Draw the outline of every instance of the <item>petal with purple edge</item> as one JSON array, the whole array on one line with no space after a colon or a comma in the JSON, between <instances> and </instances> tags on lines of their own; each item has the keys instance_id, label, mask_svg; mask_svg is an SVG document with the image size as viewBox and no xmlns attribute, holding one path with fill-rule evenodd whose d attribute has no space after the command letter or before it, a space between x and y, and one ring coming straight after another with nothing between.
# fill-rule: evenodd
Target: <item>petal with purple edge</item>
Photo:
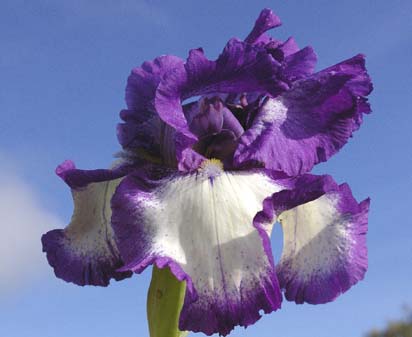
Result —
<instances>
[{"instance_id":1,"label":"petal with purple edge","mask_svg":"<svg viewBox=\"0 0 412 337\"><path fill-rule=\"evenodd\" d=\"M221 172L206 165L196 173L181 175L171 174L159 179L148 178L145 174L137 173L130 175L121 183L112 200L113 217L112 222L118 244L125 266L122 270L131 270L139 273L150 264L156 263L160 267L168 265L178 279L187 281L187 289L185 301L180 318L180 330L202 331L208 335L213 333L228 334L236 325L247 326L260 319L259 311L270 312L280 307L281 299L272 259L267 232L254 227L252 220L256 212L260 210L263 198L282 188L262 173L237 173Z\"/></svg>"},{"instance_id":2,"label":"petal with purple edge","mask_svg":"<svg viewBox=\"0 0 412 337\"><path fill-rule=\"evenodd\" d=\"M56 168L55 172L70 188L75 189L80 189L86 186L91 183L103 182L120 178L128 174L131 169L131 165L125 162L121 162L116 165L111 169L101 169L87 170L77 169L73 161L67 160L62 163Z\"/></svg>"},{"instance_id":3,"label":"petal with purple edge","mask_svg":"<svg viewBox=\"0 0 412 337\"><path fill-rule=\"evenodd\" d=\"M72 194L75 208L71 222L66 229L55 229L42 236L43 249L47 254L48 261L54 269L57 276L67 281L82 285L88 284L106 286L111 278L118 280L128 277L130 273L122 273L116 271L122 264L119 254L115 245L110 224L111 211L110 206L110 199L122 177L130 171L130 165L124 162L120 162L111 169L85 170L77 169L73 161L67 160L56 168L56 174L66 182L72 190Z\"/></svg>"},{"instance_id":4,"label":"petal with purple edge","mask_svg":"<svg viewBox=\"0 0 412 337\"><path fill-rule=\"evenodd\" d=\"M354 198L347 184L338 185L330 176L305 175L290 180L285 189L265 199L263 203L263 210L255 216L254 222L262 228L270 231L273 221L277 218L281 223L284 234L284 245L281 259L277 267L277 272L281 286L285 291L285 295L288 300L300 303L306 302L316 304L331 301L362 279L367 268L367 253L366 244L367 216L369 205L369 198L358 204Z\"/></svg>"},{"instance_id":5,"label":"petal with purple edge","mask_svg":"<svg viewBox=\"0 0 412 337\"><path fill-rule=\"evenodd\" d=\"M282 256L277 271L281 286L285 291L286 298L297 303L305 302L314 304L325 303L333 300L363 278L367 268L367 250L366 245L367 219L369 204L369 198L358 204L354 198L347 183L331 189L320 198L282 213L279 217L284 233L284 246Z\"/></svg>"},{"instance_id":6,"label":"petal with purple edge","mask_svg":"<svg viewBox=\"0 0 412 337\"><path fill-rule=\"evenodd\" d=\"M310 171L315 164L327 160L342 147L359 127L362 120L362 114L370 111L365 96L369 94L372 89L371 83L365 69L364 56L358 55L353 58L317 73L303 80L295 82L291 89L275 99L268 99L258 113L250 129L246 131L241 138L234 158L235 164L241 166L250 162L261 163L267 168L284 172L292 176Z\"/></svg>"},{"instance_id":7,"label":"petal with purple edge","mask_svg":"<svg viewBox=\"0 0 412 337\"><path fill-rule=\"evenodd\" d=\"M130 272L120 272L116 270L123 265L115 243L110 222L111 213L110 200L117 186L121 179L89 184L81 189L71 191L74 202L74 212L70 224L64 229L56 229L44 234L42 238L43 250L47 255L48 262L54 269L56 276L68 282L72 282L79 285L90 285L107 286L111 278L119 280L132 276Z\"/></svg>"}]
</instances>

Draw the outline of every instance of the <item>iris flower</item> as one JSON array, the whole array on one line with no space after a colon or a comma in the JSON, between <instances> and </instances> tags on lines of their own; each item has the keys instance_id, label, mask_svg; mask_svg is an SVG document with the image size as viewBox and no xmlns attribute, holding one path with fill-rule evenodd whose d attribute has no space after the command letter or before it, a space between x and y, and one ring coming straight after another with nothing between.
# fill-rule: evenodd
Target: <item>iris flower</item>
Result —
<instances>
[{"instance_id":1,"label":"iris flower","mask_svg":"<svg viewBox=\"0 0 412 337\"><path fill-rule=\"evenodd\" d=\"M70 161L66 161L55 170L71 189L74 201L74 215L66 229L55 229L42 236L43 249L58 278L80 285L108 286L110 279L122 280L152 265L162 268L168 267L177 280L186 282L186 291L179 321L180 330L226 335L237 325L245 327L254 323L264 314L280 309L283 295L289 302L318 304L332 301L364 277L367 266L366 234L369 199L357 203L347 184L337 184L331 176L309 174L314 166L338 152L362 123L363 114L371 112L366 97L373 89L362 54L315 73L316 55L311 47L299 48L293 38L281 41L267 35L267 31L282 24L270 9L263 9L250 34L244 39L230 39L216 60L209 60L201 48L190 50L187 60L172 55L164 55L133 69L127 83L126 94L127 108L119 113L123 122L117 126L118 138L122 148L119 159L110 169L80 170ZM284 244L280 261L274 261L270 241L272 227L278 221L283 229Z\"/></svg>"}]
</instances>

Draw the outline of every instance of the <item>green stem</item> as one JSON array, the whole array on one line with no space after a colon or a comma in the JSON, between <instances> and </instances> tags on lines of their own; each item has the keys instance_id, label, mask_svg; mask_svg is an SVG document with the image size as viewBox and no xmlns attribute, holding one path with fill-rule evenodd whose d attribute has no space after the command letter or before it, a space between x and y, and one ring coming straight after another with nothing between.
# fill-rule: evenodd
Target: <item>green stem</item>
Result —
<instances>
[{"instance_id":1,"label":"green stem","mask_svg":"<svg viewBox=\"0 0 412 337\"><path fill-rule=\"evenodd\" d=\"M155 266L153 266L152 277L148 293L147 306L147 312L150 336L151 337L185 337L189 333L185 331L183 332L178 329L178 323L181 309L183 304L186 287L186 283L178 281L171 272L169 268L159 269Z\"/></svg>"}]
</instances>

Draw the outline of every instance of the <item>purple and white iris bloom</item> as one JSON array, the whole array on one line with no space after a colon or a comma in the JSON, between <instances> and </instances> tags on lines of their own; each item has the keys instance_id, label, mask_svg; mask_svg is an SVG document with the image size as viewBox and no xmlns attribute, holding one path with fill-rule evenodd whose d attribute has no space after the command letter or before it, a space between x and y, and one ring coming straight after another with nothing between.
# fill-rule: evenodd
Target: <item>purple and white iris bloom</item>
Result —
<instances>
[{"instance_id":1,"label":"purple and white iris bloom","mask_svg":"<svg viewBox=\"0 0 412 337\"><path fill-rule=\"evenodd\" d=\"M119 280L140 272L153 263L159 268L169 267L178 280L186 282L186 294L178 325L181 330L226 335L237 325L245 327L259 320L261 311L269 313L280 308L283 290L286 300L316 304L330 302L363 278L367 267L366 233L369 199L357 203L347 184L338 185L329 175L318 176L308 173L316 164L327 160L340 149L360 126L364 113L371 112L366 97L373 89L362 54L315 73L316 55L311 47L299 49L294 40L280 41L267 35L266 31L281 24L279 18L270 10L264 8L246 40L231 39L215 62L207 59L202 49L191 50L186 61L171 55L161 56L132 70L126 89L127 108L119 113L124 123L118 124L118 137L123 149L120 161L109 170L78 170L70 160L59 166L56 173L71 187L74 201L74 213L68 228L52 230L42 237L43 248L57 277L81 285L107 286L112 278ZM280 260L276 265L271 252L270 235L275 221L281 222L285 246ZM199 98L189 103L184 102L193 97Z\"/></svg>"}]
</instances>

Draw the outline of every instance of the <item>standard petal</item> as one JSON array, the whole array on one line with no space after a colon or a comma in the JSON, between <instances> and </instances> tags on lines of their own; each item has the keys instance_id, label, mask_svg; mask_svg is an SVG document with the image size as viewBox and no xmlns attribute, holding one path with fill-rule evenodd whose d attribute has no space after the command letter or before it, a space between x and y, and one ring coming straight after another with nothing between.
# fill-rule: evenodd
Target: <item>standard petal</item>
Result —
<instances>
[{"instance_id":1,"label":"standard petal","mask_svg":"<svg viewBox=\"0 0 412 337\"><path fill-rule=\"evenodd\" d=\"M275 94L285 89L282 82L277 81L276 74L281 65L265 51L235 39L231 39L228 43L222 53L216 61L208 61L201 50L197 49L191 51L184 67L179 67L167 73L159 85L156 92L155 105L161 119L190 138L191 134L182 106L182 101L193 96L223 93L232 93L261 91Z\"/></svg>"},{"instance_id":2,"label":"standard petal","mask_svg":"<svg viewBox=\"0 0 412 337\"><path fill-rule=\"evenodd\" d=\"M284 240L282 256L277 268L277 272L281 286L285 291L286 299L300 303L305 302L315 304L328 302L332 300L363 278L367 268L367 256L366 239L369 198L358 204L355 200L347 184L338 185L330 176L305 175L289 181L289 186L265 199L263 210L256 215L254 222L262 228L270 231L273 221L277 218L282 225Z\"/></svg>"},{"instance_id":3,"label":"standard petal","mask_svg":"<svg viewBox=\"0 0 412 337\"><path fill-rule=\"evenodd\" d=\"M75 169L74 164L67 160L55 171L71 186L74 205L74 211L70 224L64 229L56 229L44 234L42 238L43 250L47 255L48 262L54 269L56 276L68 282L72 282L79 285L92 285L107 286L111 278L118 280L131 276L131 272L120 272L116 270L123 265L113 237L113 232L110 222L111 215L110 200L116 188L122 179L110 175L110 170L96 170L88 171Z\"/></svg>"},{"instance_id":4,"label":"standard petal","mask_svg":"<svg viewBox=\"0 0 412 337\"><path fill-rule=\"evenodd\" d=\"M288 88L287 84L277 79L276 75L281 65L264 49L257 47L232 38L227 44L223 51L216 61L211 61L206 58L201 49L192 50L184 66L177 67L164 75L156 91L155 106L159 116L163 121L177 131L176 136L181 139L180 144L175 146L177 155L182 151L196 142L197 138L190 129L182 105L184 100L194 96L212 94L248 92L267 92L276 95Z\"/></svg>"},{"instance_id":5,"label":"standard petal","mask_svg":"<svg viewBox=\"0 0 412 337\"><path fill-rule=\"evenodd\" d=\"M286 41L281 43L277 49L282 52L282 58L286 57L295 53L299 51L299 48L294 38L293 37L289 37ZM271 51L270 49L268 50ZM269 47L270 48L270 44Z\"/></svg>"},{"instance_id":6,"label":"standard petal","mask_svg":"<svg viewBox=\"0 0 412 337\"><path fill-rule=\"evenodd\" d=\"M140 121L147 119L147 114L151 115L155 112L154 105L154 98L157 87L163 75L167 72L183 65L184 61L176 56L170 55L166 55L155 58L153 61L147 61L143 63L141 67L137 67L133 69L128 79L126 90L126 102L130 113L128 114L123 113L123 120L133 118Z\"/></svg>"},{"instance_id":7,"label":"standard petal","mask_svg":"<svg viewBox=\"0 0 412 337\"><path fill-rule=\"evenodd\" d=\"M338 151L345 144L362 122L362 114L370 112L369 106L364 96L368 95L372 89L370 79L366 72L364 58L361 54L353 58L315 74L303 80L297 81L291 89L275 99L268 99L257 115L250 129L246 131L241 138L234 158L235 164L240 166L249 163L259 163L270 169L282 171L289 175L293 176L310 171L315 164L325 161Z\"/></svg>"},{"instance_id":8,"label":"standard petal","mask_svg":"<svg viewBox=\"0 0 412 337\"><path fill-rule=\"evenodd\" d=\"M187 281L187 292L180 318L180 330L202 331L208 335L213 333L228 334L236 325L247 326L260 319L259 311L270 312L280 307L281 299L272 259L268 234L253 225L253 216L260 210L264 198L282 188L262 173L233 173L223 172L210 161L208 165L204 164L199 172L186 175L167 175L162 178L153 179L138 173L128 176L121 184L112 200L113 217L112 222L125 267L121 269L140 272L150 264L156 263L159 267L169 266L178 279Z\"/></svg>"},{"instance_id":9,"label":"standard petal","mask_svg":"<svg viewBox=\"0 0 412 337\"><path fill-rule=\"evenodd\" d=\"M280 26L281 24L280 18L275 14L273 13L271 9L265 8L261 12L255 23L255 24L252 30L246 38L244 42L251 43L256 43L260 42L260 39L265 38L261 36L267 31L273 28Z\"/></svg>"},{"instance_id":10,"label":"standard petal","mask_svg":"<svg viewBox=\"0 0 412 337\"><path fill-rule=\"evenodd\" d=\"M317 57L312 47L306 47L292 54L285 57L281 73L282 80L291 85L293 82L306 77L312 74L315 68L317 60Z\"/></svg>"},{"instance_id":11,"label":"standard petal","mask_svg":"<svg viewBox=\"0 0 412 337\"><path fill-rule=\"evenodd\" d=\"M139 154L143 160L157 161L161 160L165 164L173 166L175 163L174 131L170 126L166 125L158 115L154 106L155 92L163 76L167 72L183 66L183 60L177 57L170 55L165 55L157 58L152 61L144 62L141 67L134 68L128 79L126 90L126 100L128 109L121 111L120 116L124 122L119 124L117 128L117 135L120 143L124 149L131 149Z\"/></svg>"}]
</instances>

